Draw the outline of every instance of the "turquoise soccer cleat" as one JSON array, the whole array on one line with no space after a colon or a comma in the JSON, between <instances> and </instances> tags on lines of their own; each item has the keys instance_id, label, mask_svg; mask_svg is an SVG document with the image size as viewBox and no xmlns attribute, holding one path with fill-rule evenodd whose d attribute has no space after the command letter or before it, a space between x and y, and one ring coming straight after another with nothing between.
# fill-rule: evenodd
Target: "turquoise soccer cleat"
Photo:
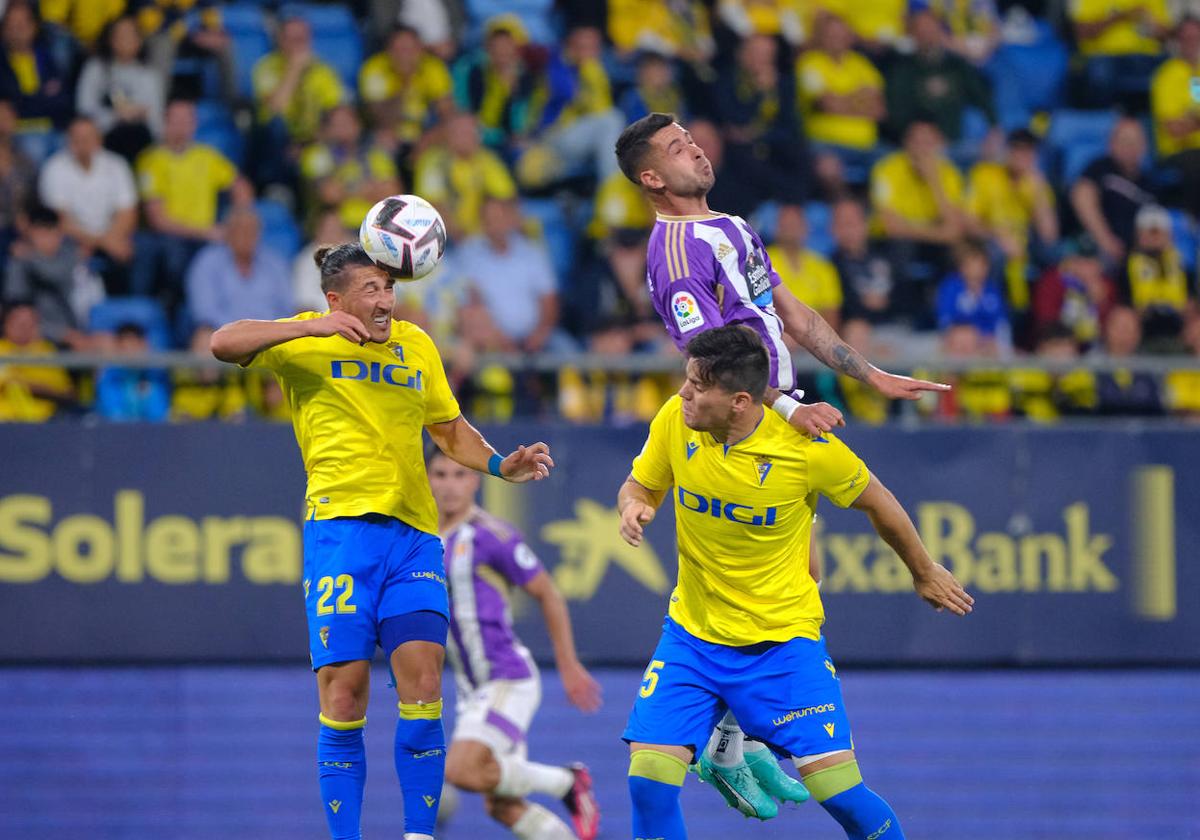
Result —
<instances>
[{"instance_id":1,"label":"turquoise soccer cleat","mask_svg":"<svg viewBox=\"0 0 1200 840\"><path fill-rule=\"evenodd\" d=\"M749 818L756 818L764 821L774 818L778 813L778 806L759 785L749 765L745 762L731 768L718 767L706 756L701 756L697 763L692 765L690 769L704 782L714 786L730 806Z\"/></svg>"},{"instance_id":2,"label":"turquoise soccer cleat","mask_svg":"<svg viewBox=\"0 0 1200 840\"><path fill-rule=\"evenodd\" d=\"M811 797L803 783L786 774L769 750L747 753L746 761L752 774L760 787L770 796L785 802L804 803Z\"/></svg>"}]
</instances>

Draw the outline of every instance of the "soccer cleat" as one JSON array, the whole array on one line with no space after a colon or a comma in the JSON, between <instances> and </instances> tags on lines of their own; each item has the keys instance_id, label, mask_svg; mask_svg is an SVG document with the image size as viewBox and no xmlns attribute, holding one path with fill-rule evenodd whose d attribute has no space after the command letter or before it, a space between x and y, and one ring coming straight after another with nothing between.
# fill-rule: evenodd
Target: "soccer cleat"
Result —
<instances>
[{"instance_id":1,"label":"soccer cleat","mask_svg":"<svg viewBox=\"0 0 1200 840\"><path fill-rule=\"evenodd\" d=\"M749 818L753 817L765 821L778 815L778 806L761 788L747 763L743 762L733 768L725 768L715 765L708 756L702 756L691 768L702 781L714 786L730 806Z\"/></svg>"},{"instance_id":2,"label":"soccer cleat","mask_svg":"<svg viewBox=\"0 0 1200 840\"><path fill-rule=\"evenodd\" d=\"M803 784L786 773L768 750L747 753L746 761L756 781L768 795L785 802L804 803L810 798L810 793Z\"/></svg>"},{"instance_id":3,"label":"soccer cleat","mask_svg":"<svg viewBox=\"0 0 1200 840\"><path fill-rule=\"evenodd\" d=\"M576 834L580 840L595 840L598 834L600 819L599 807L594 794L591 776L585 765L578 762L568 766L574 777L574 782L562 801L571 815Z\"/></svg>"}]
</instances>

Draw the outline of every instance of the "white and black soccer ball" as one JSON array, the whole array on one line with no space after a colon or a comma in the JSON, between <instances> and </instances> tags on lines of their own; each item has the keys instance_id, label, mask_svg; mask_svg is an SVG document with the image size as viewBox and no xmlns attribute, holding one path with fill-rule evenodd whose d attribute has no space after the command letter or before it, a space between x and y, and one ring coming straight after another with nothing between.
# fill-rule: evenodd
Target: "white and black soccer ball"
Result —
<instances>
[{"instance_id":1,"label":"white and black soccer ball","mask_svg":"<svg viewBox=\"0 0 1200 840\"><path fill-rule=\"evenodd\" d=\"M427 201L415 195L396 195L384 199L373 206L361 222L359 238L361 245L372 260L399 280L406 281L418 280L429 274L440 262L444 254L447 238L444 222L436 209Z\"/></svg>"}]
</instances>

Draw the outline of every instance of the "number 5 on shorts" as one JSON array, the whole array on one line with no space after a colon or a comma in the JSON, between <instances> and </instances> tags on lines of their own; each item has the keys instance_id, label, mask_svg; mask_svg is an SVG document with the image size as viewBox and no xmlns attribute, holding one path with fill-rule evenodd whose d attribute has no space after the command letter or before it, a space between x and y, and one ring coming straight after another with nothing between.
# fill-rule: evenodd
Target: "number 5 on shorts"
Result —
<instances>
[{"instance_id":1,"label":"number 5 on shorts","mask_svg":"<svg viewBox=\"0 0 1200 840\"><path fill-rule=\"evenodd\" d=\"M658 660L653 660L646 669L639 692L639 696L643 698L648 698L653 694L657 686L659 678L658 671L662 669L665 665L664 661Z\"/></svg>"}]
</instances>

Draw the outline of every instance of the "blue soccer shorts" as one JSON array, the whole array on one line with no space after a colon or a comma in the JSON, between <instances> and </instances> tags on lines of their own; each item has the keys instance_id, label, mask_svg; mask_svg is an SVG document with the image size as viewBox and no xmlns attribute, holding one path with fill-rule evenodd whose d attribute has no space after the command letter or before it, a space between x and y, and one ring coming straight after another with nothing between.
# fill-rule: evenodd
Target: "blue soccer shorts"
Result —
<instances>
[{"instance_id":1,"label":"blue soccer shorts","mask_svg":"<svg viewBox=\"0 0 1200 840\"><path fill-rule=\"evenodd\" d=\"M708 742L712 729L729 708L747 734L768 744L779 753L799 757L852 749L852 738L836 670L826 651L824 639L796 638L786 642L734 647L706 642L687 632L669 617L640 687L622 739L628 742L688 746L700 752Z\"/></svg>"},{"instance_id":2,"label":"blue soccer shorts","mask_svg":"<svg viewBox=\"0 0 1200 840\"><path fill-rule=\"evenodd\" d=\"M438 536L421 531L393 517L371 514L304 522L304 590L313 670L332 663L373 658L380 638L380 624L387 618L419 611L431 611L449 618L442 540Z\"/></svg>"}]
</instances>

